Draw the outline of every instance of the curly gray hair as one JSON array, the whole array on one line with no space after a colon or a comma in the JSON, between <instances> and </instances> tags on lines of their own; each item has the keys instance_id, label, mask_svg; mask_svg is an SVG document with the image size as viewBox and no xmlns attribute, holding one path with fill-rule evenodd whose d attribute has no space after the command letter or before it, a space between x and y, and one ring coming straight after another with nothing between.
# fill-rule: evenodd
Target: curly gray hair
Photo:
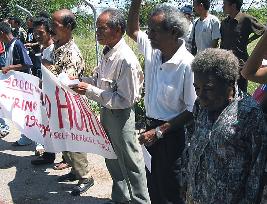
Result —
<instances>
[{"instance_id":1,"label":"curly gray hair","mask_svg":"<svg viewBox=\"0 0 267 204\"><path fill-rule=\"evenodd\" d=\"M162 14L164 15L164 19L162 22L162 28L167 31L171 30L175 30L177 34L177 37L180 38L186 35L188 31L189 27L189 22L185 17L177 8L164 4L160 4L155 7L150 16L152 17L156 15Z\"/></svg>"},{"instance_id":2,"label":"curly gray hair","mask_svg":"<svg viewBox=\"0 0 267 204\"><path fill-rule=\"evenodd\" d=\"M198 53L193 61L191 66L193 71L196 76L198 73L213 74L217 77L227 82L234 82L238 79L239 75L239 62L236 56L230 51L225 50L216 48L208 48L203 51Z\"/></svg>"},{"instance_id":3,"label":"curly gray hair","mask_svg":"<svg viewBox=\"0 0 267 204\"><path fill-rule=\"evenodd\" d=\"M110 8L105 10L101 13L103 14L104 13L108 13L109 15L109 21L107 23L108 26L112 28L116 28L119 27L121 28L122 36L125 32L126 28L126 22L125 18L123 14L120 10L112 8Z\"/></svg>"}]
</instances>

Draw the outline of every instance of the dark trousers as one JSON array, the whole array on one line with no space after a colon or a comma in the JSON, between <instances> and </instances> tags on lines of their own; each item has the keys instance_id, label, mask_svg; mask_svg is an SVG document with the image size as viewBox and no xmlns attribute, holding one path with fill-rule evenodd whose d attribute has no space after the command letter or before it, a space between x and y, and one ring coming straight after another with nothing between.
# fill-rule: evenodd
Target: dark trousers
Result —
<instances>
[{"instance_id":1,"label":"dark trousers","mask_svg":"<svg viewBox=\"0 0 267 204\"><path fill-rule=\"evenodd\" d=\"M42 156L43 158L44 159L48 161L54 161L55 159L55 153L45 152L44 152Z\"/></svg>"},{"instance_id":2,"label":"dark trousers","mask_svg":"<svg viewBox=\"0 0 267 204\"><path fill-rule=\"evenodd\" d=\"M151 166L151 173L147 171L147 175L148 187L152 204L184 204L184 202L180 195L179 164L178 160L181 156L185 145L185 135L184 130L185 129L181 128L164 135L164 138L160 139L150 147L147 148L150 153L152 157ZM147 125L146 129L149 130L154 128L163 123L163 121L153 120L155 119L151 119L147 121Z\"/></svg>"},{"instance_id":3,"label":"dark trousers","mask_svg":"<svg viewBox=\"0 0 267 204\"><path fill-rule=\"evenodd\" d=\"M242 90L243 92L247 93L248 82L249 81L245 79L241 74L241 72L245 64L245 61L247 60L239 59L239 79L237 81L238 88Z\"/></svg>"},{"instance_id":4,"label":"dark trousers","mask_svg":"<svg viewBox=\"0 0 267 204\"><path fill-rule=\"evenodd\" d=\"M244 92L246 93L247 91L248 84L248 80L246 80L240 73L239 78L237 81L237 84L239 88L240 89Z\"/></svg>"}]
</instances>

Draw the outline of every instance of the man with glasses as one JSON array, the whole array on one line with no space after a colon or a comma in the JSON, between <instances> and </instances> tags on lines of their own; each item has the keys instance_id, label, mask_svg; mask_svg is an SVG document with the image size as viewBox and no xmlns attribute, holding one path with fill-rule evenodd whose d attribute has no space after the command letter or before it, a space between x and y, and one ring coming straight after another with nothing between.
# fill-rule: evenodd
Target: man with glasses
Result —
<instances>
[{"instance_id":1,"label":"man with glasses","mask_svg":"<svg viewBox=\"0 0 267 204\"><path fill-rule=\"evenodd\" d=\"M131 49L126 43L123 37L126 27L126 23L123 14L119 11L115 9L107 9L98 16L97 23L97 39L100 44L105 46L103 52L102 59L100 65L95 69L93 77L84 79L85 82L81 82L74 90L81 94L85 94L88 98L96 101L102 106L100 116L102 124L112 144L114 150L118 159L106 159L106 165L111 175L113 182L111 199L113 200L107 203L118 203L149 204L150 200L147 188L144 160L142 156L142 151L135 132L135 116L134 105L140 98L143 81L143 75L142 70L137 58Z\"/></svg>"},{"instance_id":2,"label":"man with glasses","mask_svg":"<svg viewBox=\"0 0 267 204\"><path fill-rule=\"evenodd\" d=\"M181 39L188 31L189 23L187 19L176 8L165 5L160 5L155 8L149 18L148 25L148 34L141 31L139 25L139 13L141 5L141 0L132 0L128 18L127 33L131 38L137 42L139 50L144 56L145 60L145 105L147 121L146 132L142 133L139 139L140 143L146 145L152 157L151 172L147 174L150 197L153 204L179 204L184 203L180 195L181 191L180 187L179 170L179 161L185 145L184 124L191 120L193 107L196 96L193 84L193 74L191 68L191 64L193 57L185 47L185 41Z\"/></svg>"}]
</instances>

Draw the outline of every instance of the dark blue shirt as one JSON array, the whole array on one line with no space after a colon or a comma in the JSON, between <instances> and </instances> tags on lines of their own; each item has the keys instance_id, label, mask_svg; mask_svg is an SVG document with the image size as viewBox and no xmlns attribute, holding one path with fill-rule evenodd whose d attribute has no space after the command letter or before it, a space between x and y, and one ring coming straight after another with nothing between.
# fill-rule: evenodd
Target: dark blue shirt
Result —
<instances>
[{"instance_id":1,"label":"dark blue shirt","mask_svg":"<svg viewBox=\"0 0 267 204\"><path fill-rule=\"evenodd\" d=\"M16 40L15 45L14 43L13 56L13 65L21 64L25 66L26 67L22 70L17 70L19 71L27 73L30 73L30 69L32 65L32 62L27 52L27 50L21 41L15 38L11 40L11 42L6 45L6 50L8 50L13 42Z\"/></svg>"}]
</instances>

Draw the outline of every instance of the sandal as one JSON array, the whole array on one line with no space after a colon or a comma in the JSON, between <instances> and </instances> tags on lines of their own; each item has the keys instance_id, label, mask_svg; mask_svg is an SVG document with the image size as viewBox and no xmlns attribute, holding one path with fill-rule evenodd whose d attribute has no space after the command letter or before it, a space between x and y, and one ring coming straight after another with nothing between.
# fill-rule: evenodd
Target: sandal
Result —
<instances>
[{"instance_id":1,"label":"sandal","mask_svg":"<svg viewBox=\"0 0 267 204\"><path fill-rule=\"evenodd\" d=\"M55 170L62 170L70 167L70 165L66 163L60 162L61 163L57 163L53 168Z\"/></svg>"},{"instance_id":2,"label":"sandal","mask_svg":"<svg viewBox=\"0 0 267 204\"><path fill-rule=\"evenodd\" d=\"M44 154L45 150L43 149L36 149L35 152L35 156L42 156Z\"/></svg>"}]
</instances>

